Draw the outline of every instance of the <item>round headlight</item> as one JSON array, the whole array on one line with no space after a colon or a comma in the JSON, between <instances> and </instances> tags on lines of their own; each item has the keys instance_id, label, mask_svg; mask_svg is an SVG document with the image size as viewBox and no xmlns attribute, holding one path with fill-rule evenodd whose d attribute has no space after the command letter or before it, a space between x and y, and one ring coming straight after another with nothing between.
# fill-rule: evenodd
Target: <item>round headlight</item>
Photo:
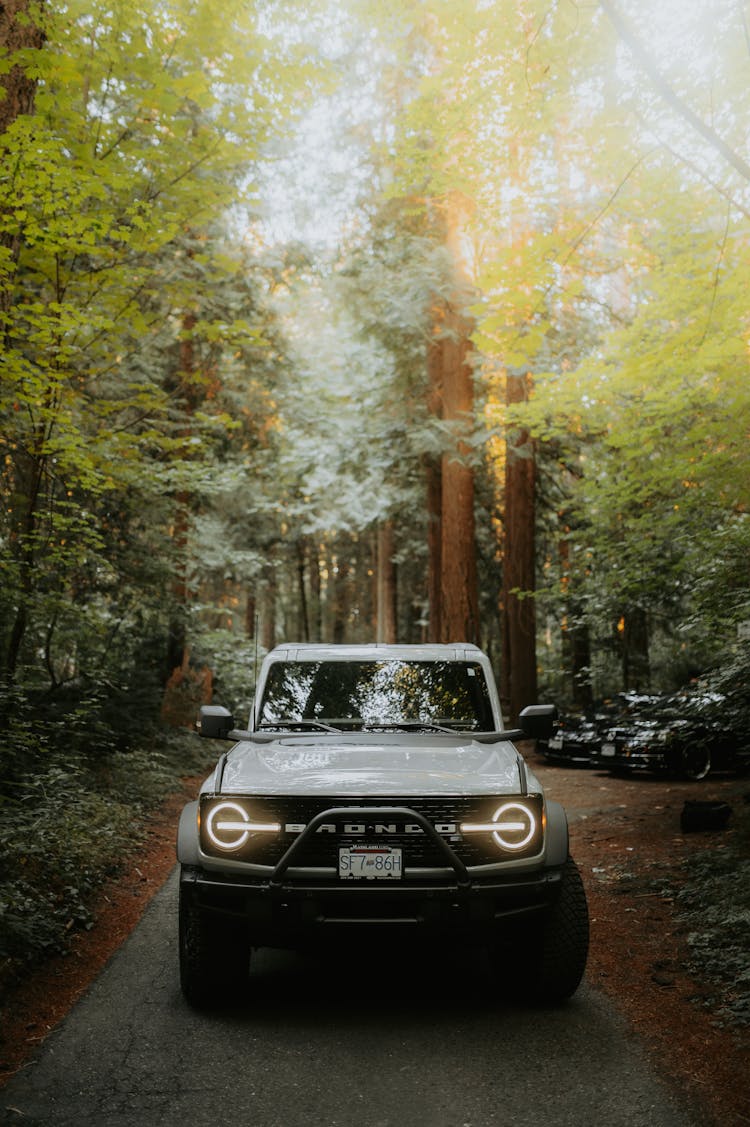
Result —
<instances>
[{"instance_id":1,"label":"round headlight","mask_svg":"<svg viewBox=\"0 0 750 1127\"><path fill-rule=\"evenodd\" d=\"M242 848L247 842L250 836L250 822L248 814L239 804L228 802L222 802L211 808L206 820L206 833L208 838L214 846L224 850L234 850Z\"/></svg>"},{"instance_id":2,"label":"round headlight","mask_svg":"<svg viewBox=\"0 0 750 1127\"><path fill-rule=\"evenodd\" d=\"M537 821L533 810L522 804L514 802L508 802L498 808L493 815L492 821L494 828L493 837L497 845L506 850L521 850L529 844L535 835L537 827Z\"/></svg>"}]
</instances>

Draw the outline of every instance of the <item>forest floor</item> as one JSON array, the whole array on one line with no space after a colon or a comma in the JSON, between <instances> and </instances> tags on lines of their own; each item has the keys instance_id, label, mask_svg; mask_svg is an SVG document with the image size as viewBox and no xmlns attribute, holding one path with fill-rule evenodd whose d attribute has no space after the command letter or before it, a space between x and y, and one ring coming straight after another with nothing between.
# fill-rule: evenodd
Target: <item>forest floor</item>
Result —
<instances>
[{"instance_id":1,"label":"forest floor","mask_svg":"<svg viewBox=\"0 0 750 1127\"><path fill-rule=\"evenodd\" d=\"M690 947L690 926L681 912L679 892L694 865L707 850L734 850L742 831L735 828L735 813L747 814L748 780L718 777L699 784L645 778L619 778L587 770L556 767L530 757L551 798L563 803L571 814L572 851L586 883L591 919L591 944L587 981L609 997L644 1043L665 1080L689 1095L706 1127L740 1127L750 1123L750 1026L727 1019L727 992L696 973ZM33 1059L43 1041L68 1012L138 922L151 898L163 884L174 865L175 828L181 805L196 792L198 780L190 778L148 822L146 846L101 893L95 906L95 926L72 937L69 952L43 963L0 999L0 1086ZM721 833L680 833L680 814L685 799L723 799L734 809L729 828Z\"/></svg>"},{"instance_id":2,"label":"forest floor","mask_svg":"<svg viewBox=\"0 0 750 1127\"><path fill-rule=\"evenodd\" d=\"M716 776L698 783L669 780L644 774L621 778L589 769L550 766L538 758L533 761L548 796L562 803L571 815L571 851L581 871L586 886L591 922L591 943L586 980L610 998L645 1044L664 1079L690 1098L707 1127L741 1127L750 1123L750 930L747 911L750 856L750 783L748 779ZM681 832L680 816L686 800L727 802L733 810L727 829L721 832ZM727 899L727 888L744 873L743 904L736 913ZM727 925L704 935L706 908ZM713 959L705 957L705 944L713 946ZM704 968L712 964L717 974L706 975ZM694 912L686 906L700 900Z\"/></svg>"}]
</instances>

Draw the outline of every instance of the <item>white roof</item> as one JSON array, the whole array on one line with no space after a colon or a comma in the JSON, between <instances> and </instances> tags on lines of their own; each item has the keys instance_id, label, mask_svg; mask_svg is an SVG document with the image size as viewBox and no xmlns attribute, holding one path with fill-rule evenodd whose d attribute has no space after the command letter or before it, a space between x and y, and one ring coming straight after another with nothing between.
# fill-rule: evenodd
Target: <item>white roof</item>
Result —
<instances>
[{"instance_id":1,"label":"white roof","mask_svg":"<svg viewBox=\"0 0 750 1127\"><path fill-rule=\"evenodd\" d=\"M477 646L467 643L440 644L436 643L423 644L351 644L285 643L276 647L267 654L266 660L305 661L358 659L416 661L449 660L478 660L485 656Z\"/></svg>"}]
</instances>

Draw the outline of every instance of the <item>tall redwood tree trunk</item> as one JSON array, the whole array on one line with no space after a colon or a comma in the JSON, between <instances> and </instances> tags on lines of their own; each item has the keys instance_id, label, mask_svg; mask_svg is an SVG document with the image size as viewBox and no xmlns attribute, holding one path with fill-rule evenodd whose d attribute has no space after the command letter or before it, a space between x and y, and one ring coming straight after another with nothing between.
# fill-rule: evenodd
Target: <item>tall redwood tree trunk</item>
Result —
<instances>
[{"instance_id":1,"label":"tall redwood tree trunk","mask_svg":"<svg viewBox=\"0 0 750 1127\"><path fill-rule=\"evenodd\" d=\"M470 462L472 450L460 434L473 426L473 378L469 355L469 324L452 310L448 310L446 318L446 337L443 343L443 417L455 424L457 433L456 450L443 455L441 471L441 595L440 640L444 642L464 641L479 643L479 626L474 509L474 470Z\"/></svg>"},{"instance_id":2,"label":"tall redwood tree trunk","mask_svg":"<svg viewBox=\"0 0 750 1127\"><path fill-rule=\"evenodd\" d=\"M451 446L438 462L427 465L429 639L444 642L478 642L480 637L478 603L475 533L473 452L469 440L474 424L474 394L470 336L472 324L463 313L471 298L470 265L466 255L468 220L472 207L471 201L453 192L439 206L439 227L453 263L452 291L450 297L436 302L432 311L433 336L427 359L429 383L428 406L433 415L449 424L453 437Z\"/></svg>"},{"instance_id":3,"label":"tall redwood tree trunk","mask_svg":"<svg viewBox=\"0 0 750 1127\"><path fill-rule=\"evenodd\" d=\"M508 707L510 723L514 723L523 707L537 700L537 685L535 590L535 513L536 467L534 444L527 431L521 430L509 436L506 443L505 504L502 608L504 624L503 637L503 659L501 675L501 694ZM507 375L506 402L509 407L528 398L530 377Z\"/></svg>"},{"instance_id":4,"label":"tall redwood tree trunk","mask_svg":"<svg viewBox=\"0 0 750 1127\"><path fill-rule=\"evenodd\" d=\"M442 559L442 468L440 459L432 454L425 458L428 564L427 577L428 623L426 641L440 642L442 600L441 587ZM428 385L428 411L436 419L443 418L442 398L443 341L438 324L438 309L433 313L433 338L427 355Z\"/></svg>"}]
</instances>

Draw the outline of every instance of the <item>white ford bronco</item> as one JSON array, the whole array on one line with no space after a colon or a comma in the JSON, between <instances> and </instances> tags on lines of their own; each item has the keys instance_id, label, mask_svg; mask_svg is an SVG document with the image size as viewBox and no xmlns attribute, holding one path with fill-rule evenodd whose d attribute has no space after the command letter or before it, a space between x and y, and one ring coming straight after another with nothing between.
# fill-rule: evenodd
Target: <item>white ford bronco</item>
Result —
<instances>
[{"instance_id":1,"label":"white ford bronco","mask_svg":"<svg viewBox=\"0 0 750 1127\"><path fill-rule=\"evenodd\" d=\"M545 798L540 783L515 746L518 740L547 737L555 714L554 706L535 705L523 710L518 730L505 730L490 661L472 645L286 645L273 649L263 661L247 730L237 730L232 715L219 705L201 708L200 735L232 742L181 817L178 831L180 972L183 995L194 1006L218 1003L247 979L251 950L262 946L300 948L355 939L358 945L390 935L392 942L443 940L480 944L489 950L508 993L538 1002L558 1002L570 996L581 982L588 950L588 914L582 881L568 850L568 825L562 806Z\"/></svg>"}]
</instances>

